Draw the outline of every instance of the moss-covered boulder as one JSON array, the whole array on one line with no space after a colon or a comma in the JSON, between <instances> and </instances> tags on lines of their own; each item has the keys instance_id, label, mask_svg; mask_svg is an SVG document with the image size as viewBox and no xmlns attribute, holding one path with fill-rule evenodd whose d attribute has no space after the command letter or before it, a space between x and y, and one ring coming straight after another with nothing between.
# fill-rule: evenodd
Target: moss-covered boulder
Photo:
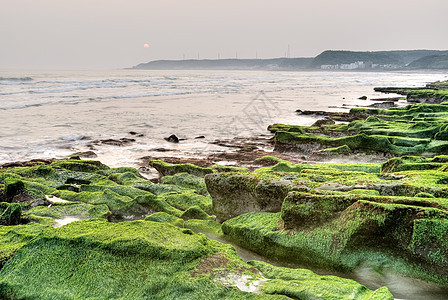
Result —
<instances>
[{"instance_id":1,"label":"moss-covered boulder","mask_svg":"<svg viewBox=\"0 0 448 300\"><path fill-rule=\"evenodd\" d=\"M0 202L0 225L15 225L20 224L22 213L22 208L20 204L16 203L10 203Z\"/></svg>"},{"instance_id":2,"label":"moss-covered boulder","mask_svg":"<svg viewBox=\"0 0 448 300\"><path fill-rule=\"evenodd\" d=\"M382 153L395 156L423 154L432 155L444 153L448 150L448 136L447 132L448 106L445 101L448 93L446 88L441 89L434 87L427 88L391 89L407 94L409 102L427 102L418 104L413 104L402 107L392 107L388 109L368 108L353 108L345 115L345 119L350 120L349 116L353 117L348 124L333 124L332 119L337 120L338 113L325 113L332 117L323 119L310 126L303 126L279 124L269 125L268 130L275 133L275 148L279 151L297 151L307 155L318 154L323 155L341 155L363 153L371 154ZM365 116L362 118L354 118L357 116ZM390 91L386 88L385 93Z\"/></svg>"},{"instance_id":3,"label":"moss-covered boulder","mask_svg":"<svg viewBox=\"0 0 448 300\"><path fill-rule=\"evenodd\" d=\"M205 182L203 177L194 176L194 175L187 173L176 173L175 175L171 176L166 176L161 178L161 182L165 184L171 184L185 188L189 189L193 189L200 194L204 195L208 195L207 186L206 188Z\"/></svg>"},{"instance_id":4,"label":"moss-covered boulder","mask_svg":"<svg viewBox=\"0 0 448 300\"><path fill-rule=\"evenodd\" d=\"M26 225L10 226L4 226L0 225L0 270L4 265L16 252L19 249L34 239L44 231L49 230L50 227L34 223L30 223Z\"/></svg>"},{"instance_id":5,"label":"moss-covered boulder","mask_svg":"<svg viewBox=\"0 0 448 300\"><path fill-rule=\"evenodd\" d=\"M289 191L296 190L307 190L307 187L291 183L291 181L282 179L278 177L269 177L261 178L255 175L232 173L226 173L222 174L212 174L205 177L207 188L213 200L213 210L219 221L223 221L247 212L259 211L272 212L276 212L280 211L284 199Z\"/></svg>"},{"instance_id":6,"label":"moss-covered boulder","mask_svg":"<svg viewBox=\"0 0 448 300\"><path fill-rule=\"evenodd\" d=\"M19 195L25 192L25 187L24 183L20 179L14 178L7 178L4 180L5 188L5 196L9 203L14 201L14 197Z\"/></svg>"},{"instance_id":7,"label":"moss-covered boulder","mask_svg":"<svg viewBox=\"0 0 448 300\"><path fill-rule=\"evenodd\" d=\"M233 247L210 240L202 234L195 234L187 229L182 229L165 223L146 221L111 223L104 221L79 221L57 229L43 231L32 240L23 239L21 247L17 246L17 252L5 263L0 271L0 298L5 299L162 299L282 299L298 298L296 295L320 296L321 299L347 298L356 299L372 299L380 294L384 299L392 299L392 295L384 288L372 291L353 281L334 277L321 277L309 271L274 267L264 263L254 261L249 264L243 262L237 255ZM326 284L315 285L319 280Z\"/></svg>"},{"instance_id":8,"label":"moss-covered boulder","mask_svg":"<svg viewBox=\"0 0 448 300\"><path fill-rule=\"evenodd\" d=\"M374 265L379 256L384 256L397 271L409 275L444 283L448 283L445 262L447 248L442 238L435 238L436 232L443 238L448 212L446 162L445 155L432 158L412 157L393 158L383 165L381 170L379 164L348 165L344 164L293 164L281 160L274 166L257 170L251 173L210 175L216 177L214 184L219 184L220 188L209 189L216 208L221 200L228 209L242 213L223 222L222 229L225 237L243 246L263 255L291 262L339 270L351 270L364 261ZM249 194L255 195L254 188L259 181L275 182L275 180L289 181L288 188L276 193L277 197L284 197L282 201L274 196L264 198L282 204L280 213L263 212L262 208L252 205L251 210L238 211L242 199L247 199ZM227 191L235 190L234 186L245 193L234 199L228 200ZM228 185L228 178L234 179L239 177L245 178L232 185ZM301 186L306 188L294 190L293 186ZM427 239L423 233L427 231Z\"/></svg>"},{"instance_id":9,"label":"moss-covered boulder","mask_svg":"<svg viewBox=\"0 0 448 300\"><path fill-rule=\"evenodd\" d=\"M275 267L266 263L257 261L249 261L248 263L260 270L266 278L270 279L262 286L261 290L267 294L283 294L295 299L340 299L341 295L350 295L349 298L356 299L393 299L388 289L384 287L372 292L365 287L354 284L352 280L340 278L335 276L319 276L308 270L302 269L292 269L279 267Z\"/></svg>"},{"instance_id":10,"label":"moss-covered boulder","mask_svg":"<svg viewBox=\"0 0 448 300\"><path fill-rule=\"evenodd\" d=\"M215 173L212 168L205 168L194 165L190 163L182 164L177 164L173 165L160 160L153 160L149 162L149 165L157 170L161 176L170 176L174 175L178 173L186 173L194 175L199 177L203 177L207 174Z\"/></svg>"},{"instance_id":11,"label":"moss-covered boulder","mask_svg":"<svg viewBox=\"0 0 448 300\"><path fill-rule=\"evenodd\" d=\"M143 219L147 216L156 212L164 212L176 217L208 219L213 218L212 201L207 192L204 179L184 172L164 177L165 184L154 184L141 176L136 169L127 167L115 168L110 168L98 162L78 160L60 160L44 165L39 164L25 167L0 168L0 181L3 199L20 203L25 213L24 221L30 221L53 226L59 226L70 221L97 218L106 218L113 221L119 221Z\"/></svg>"}]
</instances>

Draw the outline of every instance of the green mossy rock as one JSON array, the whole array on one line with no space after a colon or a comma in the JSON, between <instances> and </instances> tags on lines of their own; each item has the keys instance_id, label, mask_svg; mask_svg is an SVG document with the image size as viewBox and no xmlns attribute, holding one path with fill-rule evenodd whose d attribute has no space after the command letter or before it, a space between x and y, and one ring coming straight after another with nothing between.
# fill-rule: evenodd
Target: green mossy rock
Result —
<instances>
[{"instance_id":1,"label":"green mossy rock","mask_svg":"<svg viewBox=\"0 0 448 300\"><path fill-rule=\"evenodd\" d=\"M50 227L33 223L25 225L11 226L0 226L0 270L4 265L15 253L19 249L34 239L44 231L48 230Z\"/></svg>"},{"instance_id":2,"label":"green mossy rock","mask_svg":"<svg viewBox=\"0 0 448 300\"><path fill-rule=\"evenodd\" d=\"M339 155L348 154L352 153L352 152L349 146L345 145L342 145L342 146L331 148L327 148L323 150L322 151L323 154L330 155Z\"/></svg>"},{"instance_id":3,"label":"green mossy rock","mask_svg":"<svg viewBox=\"0 0 448 300\"><path fill-rule=\"evenodd\" d=\"M24 183L20 179L12 178L8 178L4 180L5 188L5 195L7 200L9 200L8 202L14 201L13 200L14 196L19 195L25 192L25 187Z\"/></svg>"},{"instance_id":4,"label":"green mossy rock","mask_svg":"<svg viewBox=\"0 0 448 300\"><path fill-rule=\"evenodd\" d=\"M184 212L181 216L182 219L187 220L193 219L206 220L212 220L216 219L214 217L209 215L200 208L201 207L195 206L193 206L184 211Z\"/></svg>"},{"instance_id":5,"label":"green mossy rock","mask_svg":"<svg viewBox=\"0 0 448 300\"><path fill-rule=\"evenodd\" d=\"M278 151L296 151L306 154L338 154L336 150L343 145L348 146L338 155L361 152L369 154L380 152L396 156L405 155L426 154L433 155L446 152L448 148L448 132L447 128L448 112L448 105L439 103L448 99L448 90L436 88L403 89L399 91L407 94L408 101L418 102L423 99L430 103L411 104L404 107L392 107L388 109L364 108L353 108L345 118L350 120L349 116L368 116L364 119L358 119L347 124L332 124L324 119L321 123L310 126L302 126L279 124L270 125L267 129L274 133L275 147Z\"/></svg>"},{"instance_id":6,"label":"green mossy rock","mask_svg":"<svg viewBox=\"0 0 448 300\"><path fill-rule=\"evenodd\" d=\"M55 219L60 219L66 217L75 217L80 219L103 218L107 218L111 213L106 205L93 205L82 203L72 202L74 203L56 203L50 206L38 206L29 210L26 214L29 216L45 217L49 217Z\"/></svg>"},{"instance_id":7,"label":"green mossy rock","mask_svg":"<svg viewBox=\"0 0 448 300\"><path fill-rule=\"evenodd\" d=\"M225 173L221 174L212 174L205 177L207 188L213 200L213 209L217 219L221 222L247 212L257 211L276 212L280 211L284 199L289 191L296 190L306 190L307 188L301 185L292 184L290 180L283 180L277 177L270 177L260 178L260 176L235 173Z\"/></svg>"},{"instance_id":8,"label":"green mossy rock","mask_svg":"<svg viewBox=\"0 0 448 300\"><path fill-rule=\"evenodd\" d=\"M308 270L302 269L292 269L279 267L275 267L266 263L257 261L249 261L248 263L261 271L266 278L271 279L262 286L262 291L267 294L281 294L286 295L295 299L328 299L328 300L345 298L349 295L347 299L367 299L371 300L376 299L380 300L394 299L388 289L384 287L380 288L373 292L365 287L355 283L352 280L340 278L335 276L319 276Z\"/></svg>"},{"instance_id":9,"label":"green mossy rock","mask_svg":"<svg viewBox=\"0 0 448 300\"><path fill-rule=\"evenodd\" d=\"M16 220L29 220L30 224L15 226L0 226L0 298L5 299L108 299L112 298L131 299L147 298L164 299L251 299L287 299L287 295L297 293L294 283L303 282L303 293L311 295L325 293L343 298L357 286L363 291L363 286L351 281L339 284L348 285L345 290L329 284L320 289L308 285L318 276L310 273L310 277L293 283L271 275L268 279L258 270L240 260L232 247L208 240L203 234L196 235L192 231L202 231L218 237L223 236L222 225L214 221L212 201L205 187L204 179L185 172L163 178L164 184L154 184L145 179L133 168L109 168L97 162L71 160L54 162L48 165L0 169L0 182L5 196L7 185L13 198L24 195L42 204L36 207L24 202L3 205L8 208L15 207L14 213L24 210L24 217L18 214ZM242 182L236 180L234 188L253 197L253 201L263 209L269 209L269 202L276 198L276 210L280 211L283 199L289 191L305 191L338 178L345 178L342 173L362 169L373 171L375 167L361 165L328 167L323 170L319 167L304 166L298 167L279 161L299 172L288 174L265 168L251 174L245 169L229 168L235 172L228 174L210 174L206 176L247 177ZM256 290L261 294L249 293L228 286L236 286L236 279L244 281L249 290ZM143 218L147 221L110 223L105 220L123 221ZM226 169L212 168L214 173ZM366 289L365 295L375 293ZM358 298L363 300L364 294L358 294Z\"/></svg>"},{"instance_id":10,"label":"green mossy rock","mask_svg":"<svg viewBox=\"0 0 448 300\"><path fill-rule=\"evenodd\" d=\"M215 173L212 168L205 168L194 165L189 163L185 164L178 164L174 165L164 162L160 160L153 160L149 162L150 166L154 168L159 172L160 176L170 176L174 175L178 173L186 173L194 175L199 177L203 177L207 174Z\"/></svg>"},{"instance_id":11,"label":"green mossy rock","mask_svg":"<svg viewBox=\"0 0 448 300\"><path fill-rule=\"evenodd\" d=\"M188 191L176 192L170 192L161 194L156 198L165 202L174 207L180 210L186 210L191 207L198 207L202 210L208 213L213 213L212 206L212 199L208 196L203 196L198 194L194 191L190 190Z\"/></svg>"},{"instance_id":12,"label":"green mossy rock","mask_svg":"<svg viewBox=\"0 0 448 300\"><path fill-rule=\"evenodd\" d=\"M203 235L193 235L166 224L151 222L125 222L116 224L85 221L70 224L35 240L20 249L8 262L0 272L0 297L4 299L28 298L51 299L109 299L113 298L128 299L143 299L147 298L168 299L189 299L193 298L205 299L206 295L212 299L223 297L241 297L245 294L236 290L229 290L208 278L201 276L195 277L191 276L199 262L214 253L222 253L224 257L226 249L217 247ZM29 277L30 272L35 275ZM239 264L244 265L240 260Z\"/></svg>"},{"instance_id":13,"label":"green mossy rock","mask_svg":"<svg viewBox=\"0 0 448 300\"><path fill-rule=\"evenodd\" d=\"M144 221L149 221L165 223L180 227L184 227L184 220L180 218L176 217L165 212L157 212L146 217Z\"/></svg>"},{"instance_id":14,"label":"green mossy rock","mask_svg":"<svg viewBox=\"0 0 448 300\"><path fill-rule=\"evenodd\" d=\"M206 187L205 183L204 178L196 176L186 173L178 173L172 176L166 176L161 178L161 182L165 184L171 184L182 187L188 189L193 189L202 195L208 195L207 187Z\"/></svg>"},{"instance_id":15,"label":"green mossy rock","mask_svg":"<svg viewBox=\"0 0 448 300\"><path fill-rule=\"evenodd\" d=\"M22 208L20 204L16 203L10 203L0 202L0 225L16 225L20 224L22 213Z\"/></svg>"},{"instance_id":16,"label":"green mossy rock","mask_svg":"<svg viewBox=\"0 0 448 300\"><path fill-rule=\"evenodd\" d=\"M324 295L328 300L330 296L342 299L369 299L381 292L384 299L389 299L393 296L384 288L372 292L354 281L332 277L321 277L309 271L274 267L265 263L253 261L249 264L243 262L237 255L233 247L210 240L202 234L195 234L191 231L160 222L142 221L111 223L104 221L79 221L57 229L44 229L44 227L13 227L14 231L4 232L0 226L0 239L9 238L15 234L22 238L13 245L15 255L9 258L0 271L0 297L7 300L14 299L203 299L289 299L293 295ZM240 288L246 290L259 290L258 293L240 291L235 280L241 280ZM320 281L326 283L318 286L312 284ZM299 292L297 285L303 286Z\"/></svg>"},{"instance_id":17,"label":"green mossy rock","mask_svg":"<svg viewBox=\"0 0 448 300\"><path fill-rule=\"evenodd\" d=\"M51 166L72 171L81 172L96 172L102 170L106 170L110 168L98 161L82 160L84 161L78 160L61 160L63 161L58 161L54 162Z\"/></svg>"}]
</instances>

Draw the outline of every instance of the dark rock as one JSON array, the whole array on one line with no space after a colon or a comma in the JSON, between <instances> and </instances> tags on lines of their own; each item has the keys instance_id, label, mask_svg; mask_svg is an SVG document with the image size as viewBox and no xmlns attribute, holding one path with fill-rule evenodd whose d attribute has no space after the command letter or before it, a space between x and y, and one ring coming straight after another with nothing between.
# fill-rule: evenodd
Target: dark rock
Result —
<instances>
[{"instance_id":1,"label":"dark rock","mask_svg":"<svg viewBox=\"0 0 448 300\"><path fill-rule=\"evenodd\" d=\"M25 186L23 182L21 180L12 178L9 178L5 180L5 194L7 201L8 202L12 202L14 197L21 194L25 192Z\"/></svg>"},{"instance_id":2,"label":"dark rock","mask_svg":"<svg viewBox=\"0 0 448 300\"><path fill-rule=\"evenodd\" d=\"M120 141L122 141L124 143L129 143L137 141L134 139L125 138L121 138Z\"/></svg>"},{"instance_id":3,"label":"dark rock","mask_svg":"<svg viewBox=\"0 0 448 300\"><path fill-rule=\"evenodd\" d=\"M367 100L367 96L362 96L357 99L361 100Z\"/></svg>"},{"instance_id":4,"label":"dark rock","mask_svg":"<svg viewBox=\"0 0 448 300\"><path fill-rule=\"evenodd\" d=\"M384 101L389 102L391 101L396 102L404 98L402 97L387 97L385 98L375 98L370 100L373 101Z\"/></svg>"},{"instance_id":5,"label":"dark rock","mask_svg":"<svg viewBox=\"0 0 448 300\"><path fill-rule=\"evenodd\" d=\"M79 155L82 157L89 158L96 158L97 156L95 152L91 151L85 151L87 152L83 152Z\"/></svg>"},{"instance_id":6,"label":"dark rock","mask_svg":"<svg viewBox=\"0 0 448 300\"><path fill-rule=\"evenodd\" d=\"M133 135L137 135L138 133L134 131L130 131L129 134Z\"/></svg>"},{"instance_id":7,"label":"dark rock","mask_svg":"<svg viewBox=\"0 0 448 300\"><path fill-rule=\"evenodd\" d=\"M122 146L123 144L123 142L118 140L111 139L108 139L104 140L99 141L103 144L115 146Z\"/></svg>"},{"instance_id":8,"label":"dark rock","mask_svg":"<svg viewBox=\"0 0 448 300\"><path fill-rule=\"evenodd\" d=\"M324 125L334 125L335 123L336 122L332 119L327 117L323 119L321 119L316 121L312 126L322 127Z\"/></svg>"},{"instance_id":9,"label":"dark rock","mask_svg":"<svg viewBox=\"0 0 448 300\"><path fill-rule=\"evenodd\" d=\"M206 137L202 135L200 136L195 137L195 139L203 139Z\"/></svg>"},{"instance_id":10,"label":"dark rock","mask_svg":"<svg viewBox=\"0 0 448 300\"><path fill-rule=\"evenodd\" d=\"M167 141L173 143L179 143L179 138L175 135L173 134L168 137L164 139Z\"/></svg>"},{"instance_id":11,"label":"dark rock","mask_svg":"<svg viewBox=\"0 0 448 300\"><path fill-rule=\"evenodd\" d=\"M96 153L92 151L88 151L84 152L81 152L75 153L69 156L69 159L79 160L83 157L84 158L93 158L97 157Z\"/></svg>"},{"instance_id":12,"label":"dark rock","mask_svg":"<svg viewBox=\"0 0 448 300\"><path fill-rule=\"evenodd\" d=\"M10 163L6 163L0 166L4 168L19 167L23 167L24 165L24 163L22 162L12 162Z\"/></svg>"},{"instance_id":13,"label":"dark rock","mask_svg":"<svg viewBox=\"0 0 448 300\"><path fill-rule=\"evenodd\" d=\"M326 116L332 113L329 112L323 111L313 111L303 110L297 109L296 112L297 114L302 115L321 115Z\"/></svg>"},{"instance_id":14,"label":"dark rock","mask_svg":"<svg viewBox=\"0 0 448 300\"><path fill-rule=\"evenodd\" d=\"M375 103L368 106L369 107L384 109L389 109L387 108L395 107L395 103L392 101L386 101L379 103Z\"/></svg>"},{"instance_id":15,"label":"dark rock","mask_svg":"<svg viewBox=\"0 0 448 300\"><path fill-rule=\"evenodd\" d=\"M137 141L135 139L123 138L118 139L120 140L112 139L108 139L98 141L101 142L103 144L115 146L124 146L122 145L129 143ZM94 140L93 144L95 142Z\"/></svg>"},{"instance_id":16,"label":"dark rock","mask_svg":"<svg viewBox=\"0 0 448 300\"><path fill-rule=\"evenodd\" d=\"M162 152L177 151L173 149L161 148L156 148L152 150L158 152Z\"/></svg>"}]
</instances>

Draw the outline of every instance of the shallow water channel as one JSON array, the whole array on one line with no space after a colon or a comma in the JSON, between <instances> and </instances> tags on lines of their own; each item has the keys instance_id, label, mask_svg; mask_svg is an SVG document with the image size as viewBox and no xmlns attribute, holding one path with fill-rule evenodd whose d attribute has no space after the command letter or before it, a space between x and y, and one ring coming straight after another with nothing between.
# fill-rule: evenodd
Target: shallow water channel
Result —
<instances>
[{"instance_id":1,"label":"shallow water channel","mask_svg":"<svg viewBox=\"0 0 448 300\"><path fill-rule=\"evenodd\" d=\"M421 280L408 277L398 274L391 270L387 269L383 269L381 274L377 272L367 265L362 265L358 267L350 273L344 273L312 268L305 266L271 259L263 256L241 247L226 239L213 234L202 232L209 238L226 244L230 244L234 246L239 256L245 261L253 260L264 261L273 265L281 267L298 268L310 269L317 274L322 275L333 275L354 280L373 290L383 286L387 286L396 299L417 300L444 300L448 299L448 288L437 284L428 282Z\"/></svg>"}]
</instances>

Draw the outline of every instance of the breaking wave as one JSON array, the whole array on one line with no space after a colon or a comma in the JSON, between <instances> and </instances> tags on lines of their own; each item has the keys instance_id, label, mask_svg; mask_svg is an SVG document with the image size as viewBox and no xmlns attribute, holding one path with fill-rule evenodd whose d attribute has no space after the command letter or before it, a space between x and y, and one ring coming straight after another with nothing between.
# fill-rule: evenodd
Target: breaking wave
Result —
<instances>
[{"instance_id":1,"label":"breaking wave","mask_svg":"<svg viewBox=\"0 0 448 300\"><path fill-rule=\"evenodd\" d=\"M0 81L33 81L34 79L30 77L0 77Z\"/></svg>"}]
</instances>

